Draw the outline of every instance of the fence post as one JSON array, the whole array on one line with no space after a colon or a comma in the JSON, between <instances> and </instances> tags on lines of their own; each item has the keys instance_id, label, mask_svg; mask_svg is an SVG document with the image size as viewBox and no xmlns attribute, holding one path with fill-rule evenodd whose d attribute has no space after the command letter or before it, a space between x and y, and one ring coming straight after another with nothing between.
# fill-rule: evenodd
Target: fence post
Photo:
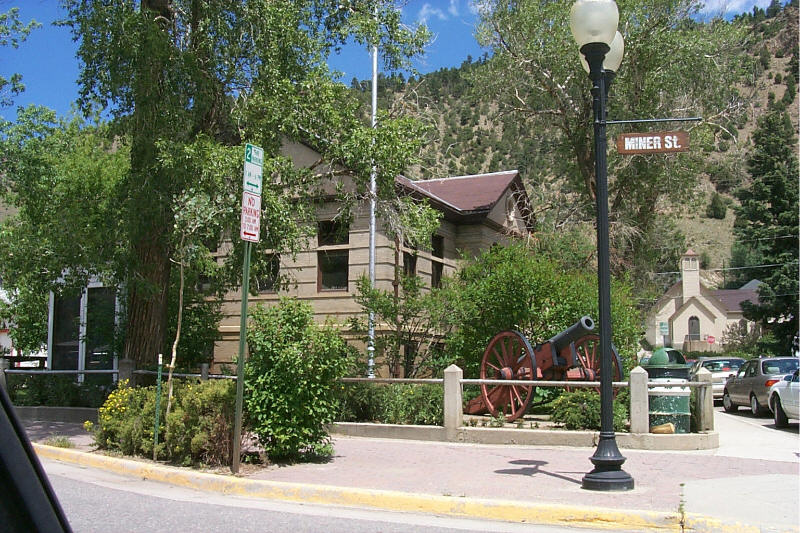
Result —
<instances>
[{"instance_id":1,"label":"fence post","mask_svg":"<svg viewBox=\"0 0 800 533\"><path fill-rule=\"evenodd\" d=\"M124 358L119 360L118 365L118 381L127 380L130 387L134 385L133 373L134 367L134 362L132 359Z\"/></svg>"},{"instance_id":2,"label":"fence post","mask_svg":"<svg viewBox=\"0 0 800 533\"><path fill-rule=\"evenodd\" d=\"M648 375L646 370L640 366L636 366L630 373L629 381L630 395L630 419L631 425L630 429L631 433L649 433L649 409L648 384Z\"/></svg>"},{"instance_id":3,"label":"fence post","mask_svg":"<svg viewBox=\"0 0 800 533\"><path fill-rule=\"evenodd\" d=\"M206 382L209 378L209 364L207 363L202 363L200 368L201 370L201 380Z\"/></svg>"},{"instance_id":4,"label":"fence post","mask_svg":"<svg viewBox=\"0 0 800 533\"><path fill-rule=\"evenodd\" d=\"M698 416L697 425L697 430L701 432L714 430L714 418L712 380L712 375L710 371L702 367L694 376L694 381L704 383L704 386L697 388L697 411Z\"/></svg>"},{"instance_id":5,"label":"fence post","mask_svg":"<svg viewBox=\"0 0 800 533\"><path fill-rule=\"evenodd\" d=\"M7 391L7 387L6 376L5 371L10 368L10 364L8 360L0 356L0 387Z\"/></svg>"},{"instance_id":6,"label":"fence post","mask_svg":"<svg viewBox=\"0 0 800 533\"><path fill-rule=\"evenodd\" d=\"M463 371L454 364L448 367L444 372L444 424L446 432L447 440L451 441L456 440L458 431L463 423L462 385Z\"/></svg>"}]
</instances>

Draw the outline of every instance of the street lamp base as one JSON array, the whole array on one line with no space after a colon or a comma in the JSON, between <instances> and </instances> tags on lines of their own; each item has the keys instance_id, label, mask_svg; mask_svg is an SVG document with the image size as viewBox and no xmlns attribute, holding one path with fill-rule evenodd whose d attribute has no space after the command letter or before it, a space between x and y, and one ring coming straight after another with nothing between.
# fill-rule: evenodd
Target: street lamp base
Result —
<instances>
[{"instance_id":1,"label":"street lamp base","mask_svg":"<svg viewBox=\"0 0 800 533\"><path fill-rule=\"evenodd\" d=\"M634 479L620 467L626 459L620 453L613 433L607 434L601 432L600 439L595 453L590 459L595 466L593 470L585 475L582 480L582 488L587 490L604 491L626 491L634 489Z\"/></svg>"}]
</instances>

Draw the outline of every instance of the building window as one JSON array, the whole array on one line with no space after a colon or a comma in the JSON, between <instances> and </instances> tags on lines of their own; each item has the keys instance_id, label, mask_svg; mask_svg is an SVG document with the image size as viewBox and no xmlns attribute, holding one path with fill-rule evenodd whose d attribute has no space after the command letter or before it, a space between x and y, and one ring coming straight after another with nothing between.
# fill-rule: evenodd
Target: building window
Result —
<instances>
[{"instance_id":1,"label":"building window","mask_svg":"<svg viewBox=\"0 0 800 533\"><path fill-rule=\"evenodd\" d=\"M700 322L698 317L693 316L688 319L688 340L700 340Z\"/></svg>"},{"instance_id":2,"label":"building window","mask_svg":"<svg viewBox=\"0 0 800 533\"><path fill-rule=\"evenodd\" d=\"M431 288L437 288L441 287L444 267L443 259L444 255L444 238L439 235L432 236L431 269Z\"/></svg>"},{"instance_id":3,"label":"building window","mask_svg":"<svg viewBox=\"0 0 800 533\"><path fill-rule=\"evenodd\" d=\"M346 250L318 251L318 291L346 291L348 287L349 252Z\"/></svg>"},{"instance_id":4,"label":"building window","mask_svg":"<svg viewBox=\"0 0 800 533\"><path fill-rule=\"evenodd\" d=\"M349 226L339 221L319 221L318 226L318 250L317 254L318 264L318 292L327 291L347 291L349 279Z\"/></svg>"},{"instance_id":5,"label":"building window","mask_svg":"<svg viewBox=\"0 0 800 533\"><path fill-rule=\"evenodd\" d=\"M417 271L417 255L407 252L403 252L403 272L404 276L409 277L415 276Z\"/></svg>"},{"instance_id":6,"label":"building window","mask_svg":"<svg viewBox=\"0 0 800 533\"><path fill-rule=\"evenodd\" d=\"M338 221L320 221L318 224L318 246L320 247L336 245L344 245L349 244L349 226Z\"/></svg>"},{"instance_id":7,"label":"building window","mask_svg":"<svg viewBox=\"0 0 800 533\"><path fill-rule=\"evenodd\" d=\"M278 286L280 267L280 254L269 254L267 261L266 272L256 278L257 288L259 293L273 293L277 292Z\"/></svg>"}]
</instances>

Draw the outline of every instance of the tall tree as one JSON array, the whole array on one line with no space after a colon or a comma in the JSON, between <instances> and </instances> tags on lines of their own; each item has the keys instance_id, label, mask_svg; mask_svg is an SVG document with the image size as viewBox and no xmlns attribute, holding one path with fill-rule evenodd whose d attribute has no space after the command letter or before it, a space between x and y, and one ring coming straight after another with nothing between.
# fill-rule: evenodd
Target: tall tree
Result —
<instances>
[{"instance_id":1,"label":"tall tree","mask_svg":"<svg viewBox=\"0 0 800 533\"><path fill-rule=\"evenodd\" d=\"M534 195L543 197L542 205L552 207L540 214L541 229L559 227L571 220L590 222L594 216L594 164L590 83L579 64L579 53L570 34L568 18L571 0L544 2L533 0L493 0L483 3L478 38L482 45L493 47L494 54L483 69L474 69L474 87L497 101L501 111L541 129L547 137L538 142L544 161L527 176ZM701 4L695 0L619 0L620 30L625 40L625 57L609 91L609 117L623 119L704 116L703 125L693 128L693 143L700 144L724 126L723 120L742 111L742 104L732 87L732 80L739 74L740 46L744 34L737 25L716 20L701 25L692 19ZM609 155L612 258L614 270L645 274L655 266L654 248L683 245L660 239L667 208L685 202L698 175L696 162L691 155L617 157L613 149ZM625 128L615 127L609 134L621 133ZM646 126L629 126L629 131Z\"/></svg>"},{"instance_id":2,"label":"tall tree","mask_svg":"<svg viewBox=\"0 0 800 533\"><path fill-rule=\"evenodd\" d=\"M791 340L798 331L798 314L800 310L798 296L799 227L798 222L798 167L796 129L792 124L787 112L779 104L773 106L758 122L758 127L753 134L754 147L747 161L752 183L737 191L736 195L741 203L737 209L734 230L740 254L757 263L744 264L739 266L771 265L766 267L744 271L763 282L758 290L759 302L744 305L746 317L761 323L765 330L771 331L777 344L776 353L788 354Z\"/></svg>"},{"instance_id":3,"label":"tall tree","mask_svg":"<svg viewBox=\"0 0 800 533\"><path fill-rule=\"evenodd\" d=\"M25 41L30 32L41 25L33 20L25 24L19 20L19 8L15 7L6 12L0 13L0 47L7 47L18 48L20 43ZM11 106L13 97L24 90L24 86L22 82L22 78L20 74L14 73L8 79L4 76L0 75L0 107Z\"/></svg>"},{"instance_id":4,"label":"tall tree","mask_svg":"<svg viewBox=\"0 0 800 533\"><path fill-rule=\"evenodd\" d=\"M377 133L358 119L357 107L344 86L333 81L325 63L328 54L350 38L363 43L379 42L387 67L398 68L425 43L427 31L404 27L392 2L297 0L287 2L222 0L211 2L196 0L62 0L68 15L63 23L72 28L81 64L79 105L87 115L103 109L114 118L109 134L115 143L105 151L129 157L101 205L112 204L112 221L104 244L95 239L72 242L93 258L85 264L100 265L127 289L127 325L123 356L148 365L165 349L171 257L175 257L175 213L190 186L224 209L222 224L226 236L235 235L238 225L237 205L241 194L242 144L247 141L265 147L262 243L254 249L253 276L266 269L267 250L294 253L302 243L300 222L309 215L315 189L333 168L348 168L362 190L374 163L377 167L381 194L390 194L394 178L415 151L416 124L385 117ZM324 157L313 168L298 169L279 153L285 139L312 142ZM58 139L57 129L40 122L17 144L5 143L6 152L23 158L36 156L31 147ZM23 182L35 183L34 175L61 176L65 168L56 161L38 161L40 172L22 163L5 177L18 183L8 189L21 190ZM242 265L242 245L235 239L225 268L216 273L220 292L238 284L237 267ZM53 283L64 268L84 274L88 271L76 255L63 248L57 255L47 256L62 267L50 275ZM96 228L103 222L94 204L72 198L62 200L84 208L88 221L85 228ZM37 242L17 243L29 251L36 251ZM45 183L37 182L36 187L52 200ZM206 254L218 243L208 242Z\"/></svg>"}]
</instances>

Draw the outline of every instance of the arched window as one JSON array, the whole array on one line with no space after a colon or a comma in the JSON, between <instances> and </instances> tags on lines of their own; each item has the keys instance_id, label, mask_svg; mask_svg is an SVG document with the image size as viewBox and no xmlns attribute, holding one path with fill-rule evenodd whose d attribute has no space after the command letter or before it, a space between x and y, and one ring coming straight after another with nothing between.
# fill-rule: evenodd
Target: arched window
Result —
<instances>
[{"instance_id":1,"label":"arched window","mask_svg":"<svg viewBox=\"0 0 800 533\"><path fill-rule=\"evenodd\" d=\"M700 322L698 317L693 316L688 319L688 336L689 340L700 340Z\"/></svg>"}]
</instances>

